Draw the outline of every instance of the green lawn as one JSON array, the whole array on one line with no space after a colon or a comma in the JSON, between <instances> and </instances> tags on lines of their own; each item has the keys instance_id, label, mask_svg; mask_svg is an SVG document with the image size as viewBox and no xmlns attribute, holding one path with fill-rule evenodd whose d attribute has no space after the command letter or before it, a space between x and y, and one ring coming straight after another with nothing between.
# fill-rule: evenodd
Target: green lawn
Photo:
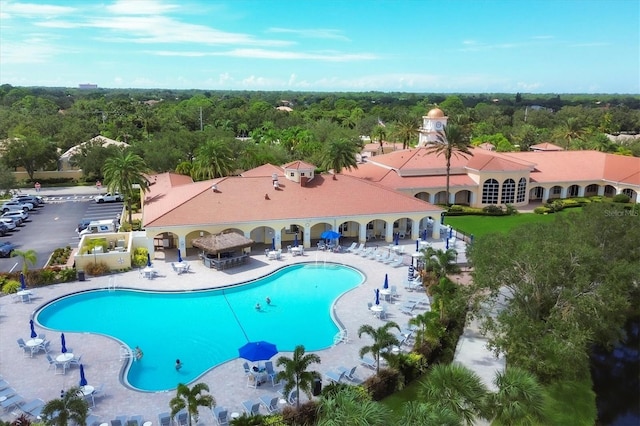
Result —
<instances>
[{"instance_id":1,"label":"green lawn","mask_svg":"<svg viewBox=\"0 0 640 426\"><path fill-rule=\"evenodd\" d=\"M549 222L553 220L559 215L563 215L569 212L576 212L582 210L579 208L566 209L558 213L544 215L531 213L523 213L511 216L477 216L473 215L467 216L457 216L445 217L445 225L451 225L454 229L459 230L469 235L474 235L474 237L479 237L494 232L506 232L522 224Z\"/></svg>"}]
</instances>

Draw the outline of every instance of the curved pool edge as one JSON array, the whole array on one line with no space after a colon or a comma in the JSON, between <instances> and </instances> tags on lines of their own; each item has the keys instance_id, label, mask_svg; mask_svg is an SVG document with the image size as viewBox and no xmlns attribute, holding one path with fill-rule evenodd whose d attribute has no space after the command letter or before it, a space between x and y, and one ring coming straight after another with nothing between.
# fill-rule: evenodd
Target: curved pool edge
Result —
<instances>
[{"instance_id":1,"label":"curved pool edge","mask_svg":"<svg viewBox=\"0 0 640 426\"><path fill-rule=\"evenodd\" d=\"M187 294L217 290L222 290L236 288L252 284L276 274L286 269L304 266L316 266L320 267L337 266L354 270L360 277L360 282L352 288L342 292L331 302L329 309L330 317L340 332L346 328L335 312L338 301L346 295L367 282L367 275L359 268L339 262L329 261L324 261L320 264L316 261L309 261L279 266L263 275L245 280L222 285L205 287L194 289L144 289L132 287L119 286L114 289L145 293L176 294ZM46 330L80 334L87 334L109 338L120 346L128 346L118 338L103 333L91 332L56 330L45 326L38 321L38 315L45 308L55 302L80 294L101 291L114 291L112 287L102 287L88 288L71 292L54 298L41 304L32 311L30 316L38 326ZM170 392L176 389L175 387L159 390L151 390L141 389L132 385L127 379L129 371L134 362L133 358L124 358L124 362L121 367L118 375L118 379L121 385L130 390L148 394L160 394ZM240 358L236 357L219 363L204 371L185 384L194 383L217 368ZM332 343L327 346L313 350L313 352L319 352L331 349L336 345Z\"/></svg>"}]
</instances>

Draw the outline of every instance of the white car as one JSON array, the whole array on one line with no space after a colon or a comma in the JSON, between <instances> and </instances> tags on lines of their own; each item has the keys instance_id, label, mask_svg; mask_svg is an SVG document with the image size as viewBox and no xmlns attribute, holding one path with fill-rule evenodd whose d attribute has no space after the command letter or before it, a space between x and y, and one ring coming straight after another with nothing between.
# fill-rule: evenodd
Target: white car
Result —
<instances>
[{"instance_id":1,"label":"white car","mask_svg":"<svg viewBox=\"0 0 640 426\"><path fill-rule=\"evenodd\" d=\"M7 217L0 217L0 222L5 224L8 230L11 231L15 230L17 226L17 222L12 219L13 218Z\"/></svg>"},{"instance_id":2,"label":"white car","mask_svg":"<svg viewBox=\"0 0 640 426\"><path fill-rule=\"evenodd\" d=\"M2 204L2 210L3 212L23 210L24 211L28 211L33 210L34 207L32 203L27 202L13 201L7 201Z\"/></svg>"},{"instance_id":3,"label":"white car","mask_svg":"<svg viewBox=\"0 0 640 426\"><path fill-rule=\"evenodd\" d=\"M21 220L21 223L25 222L29 217L28 213L24 211L19 210L17 211L10 211L3 213L1 217L16 218Z\"/></svg>"},{"instance_id":4,"label":"white car","mask_svg":"<svg viewBox=\"0 0 640 426\"><path fill-rule=\"evenodd\" d=\"M123 198L121 194L117 193L108 193L103 195L99 195L95 197L95 201L98 203L113 202L119 202L123 201Z\"/></svg>"}]
</instances>

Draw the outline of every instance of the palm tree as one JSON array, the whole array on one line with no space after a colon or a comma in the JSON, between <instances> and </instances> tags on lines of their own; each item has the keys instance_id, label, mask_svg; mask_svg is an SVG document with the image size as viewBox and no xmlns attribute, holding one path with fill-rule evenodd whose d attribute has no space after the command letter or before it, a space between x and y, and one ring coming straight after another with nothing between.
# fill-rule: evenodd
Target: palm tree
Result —
<instances>
[{"instance_id":1,"label":"palm tree","mask_svg":"<svg viewBox=\"0 0 640 426\"><path fill-rule=\"evenodd\" d=\"M566 141L565 149L569 149L571 145L574 140L581 140L584 135L585 131L578 120L574 117L570 117L564 122L561 130L560 130L562 138Z\"/></svg>"},{"instance_id":2,"label":"palm tree","mask_svg":"<svg viewBox=\"0 0 640 426\"><path fill-rule=\"evenodd\" d=\"M356 155L359 153L360 149L359 145L353 141L343 138L328 143L322 155L321 162L321 167L327 170L333 169L334 173L334 177L344 169L352 170L352 168L357 169L357 164Z\"/></svg>"},{"instance_id":3,"label":"palm tree","mask_svg":"<svg viewBox=\"0 0 640 426\"><path fill-rule=\"evenodd\" d=\"M326 396L321 399L318 406L318 426L335 426L350 425L385 426L391 424L392 416L392 412L385 405L372 401L368 394L357 390L356 387L348 386L338 390L335 394Z\"/></svg>"},{"instance_id":4,"label":"palm tree","mask_svg":"<svg viewBox=\"0 0 640 426\"><path fill-rule=\"evenodd\" d=\"M26 276L28 269L29 264L34 267L37 262L37 255L36 250L30 249L25 251L19 250L15 250L11 253L11 257L20 257L22 260L22 273Z\"/></svg>"},{"instance_id":5,"label":"palm tree","mask_svg":"<svg viewBox=\"0 0 640 426\"><path fill-rule=\"evenodd\" d=\"M435 153L437 156L444 155L446 162L446 202L449 206L450 190L450 179L451 157L459 157L466 158L473 155L469 149L467 139L459 125L450 122L444 129L444 131L438 132L438 142L425 148L427 153Z\"/></svg>"},{"instance_id":6,"label":"palm tree","mask_svg":"<svg viewBox=\"0 0 640 426\"><path fill-rule=\"evenodd\" d=\"M397 136L403 143L403 149L407 149L412 138L417 134L417 130L415 122L412 118L406 117L397 121L395 128Z\"/></svg>"},{"instance_id":7,"label":"palm tree","mask_svg":"<svg viewBox=\"0 0 640 426\"><path fill-rule=\"evenodd\" d=\"M446 329L440 321L440 315L436 312L428 311L411 318L408 323L419 327L416 331L415 342L416 348L424 344L438 345L442 336L444 336Z\"/></svg>"},{"instance_id":8,"label":"palm tree","mask_svg":"<svg viewBox=\"0 0 640 426\"><path fill-rule=\"evenodd\" d=\"M459 426L460 422L458 416L446 407L440 406L435 407L416 401L408 401L403 407L402 416L396 424L401 425L428 425L451 426Z\"/></svg>"},{"instance_id":9,"label":"palm tree","mask_svg":"<svg viewBox=\"0 0 640 426\"><path fill-rule=\"evenodd\" d=\"M129 223L132 223L132 205L135 198L139 199L140 196L136 186L141 190L146 192L150 186L146 176L150 171L143 159L139 156L131 152L119 151L117 153L106 160L103 169L104 183L110 192L122 192L127 206Z\"/></svg>"},{"instance_id":10,"label":"palm tree","mask_svg":"<svg viewBox=\"0 0 640 426\"><path fill-rule=\"evenodd\" d=\"M192 425L192 418L197 424L198 418L198 407L203 406L209 408L215 407L216 402L214 397L206 393L210 390L206 383L197 383L191 388L184 384L180 383L177 388L176 396L170 400L171 415L172 419L177 413L186 408L188 417L188 424Z\"/></svg>"},{"instance_id":11,"label":"palm tree","mask_svg":"<svg viewBox=\"0 0 640 426\"><path fill-rule=\"evenodd\" d=\"M527 371L517 367L509 367L503 372L498 372L493 382L499 390L490 396L491 406L495 416L492 424L499 425L536 425L548 423L543 409L544 397L544 391L535 376Z\"/></svg>"},{"instance_id":12,"label":"palm tree","mask_svg":"<svg viewBox=\"0 0 640 426\"><path fill-rule=\"evenodd\" d=\"M307 371L310 364L316 363L320 364L321 360L319 356L315 354L305 354L305 349L303 345L298 345L294 350L292 359L284 356L279 357L276 363L277 366L284 366L284 370L278 372L275 378L279 381L284 379L285 383L283 390L283 395L288 395L294 388L299 396L301 390L310 398L312 398L312 388L314 381L319 375L316 371ZM297 406L299 409L299 397L297 400Z\"/></svg>"},{"instance_id":13,"label":"palm tree","mask_svg":"<svg viewBox=\"0 0 640 426\"><path fill-rule=\"evenodd\" d=\"M432 272L438 280L447 275L460 273L460 267L456 264L457 256L457 252L452 249L447 250L437 249L437 250L431 247L426 247L428 248L421 250L425 259L425 263L424 267L426 271Z\"/></svg>"},{"instance_id":14,"label":"palm tree","mask_svg":"<svg viewBox=\"0 0 640 426\"><path fill-rule=\"evenodd\" d=\"M197 180L203 180L226 176L230 174L234 169L234 162L231 149L225 141L217 139L209 140L203 145L197 149L195 153L195 159L192 171L192 177Z\"/></svg>"},{"instance_id":15,"label":"palm tree","mask_svg":"<svg viewBox=\"0 0 640 426\"><path fill-rule=\"evenodd\" d=\"M104 238L93 238L91 239L87 239L84 246L87 251L87 253L91 253L93 250L94 256L94 263L97 264L97 257L96 253L95 248L100 247L106 248L106 239Z\"/></svg>"},{"instance_id":16,"label":"palm tree","mask_svg":"<svg viewBox=\"0 0 640 426\"><path fill-rule=\"evenodd\" d=\"M477 374L460 364L440 364L433 366L425 381L421 383L421 387L419 391L420 396L430 408L443 409L453 412L457 416L460 423L473 424L476 417L488 418L488 391Z\"/></svg>"},{"instance_id":17,"label":"palm tree","mask_svg":"<svg viewBox=\"0 0 640 426\"><path fill-rule=\"evenodd\" d=\"M379 124L374 127L372 131L372 135L371 135L374 140L378 140L378 141L380 148L380 154L382 154L383 146L383 141L387 136L387 132L386 127L380 124Z\"/></svg>"},{"instance_id":18,"label":"palm tree","mask_svg":"<svg viewBox=\"0 0 640 426\"><path fill-rule=\"evenodd\" d=\"M380 367L380 360L381 354L384 359L389 359L390 351L383 352L384 349L399 345L399 341L390 331L390 329L395 328L400 331L399 325L393 321L389 321L384 325L378 328L374 328L373 326L366 324L361 326L358 331L358 336L360 337L364 334L369 335L373 340L373 344L361 347L359 354L361 358L368 353L372 354L376 362L377 373L379 373Z\"/></svg>"},{"instance_id":19,"label":"palm tree","mask_svg":"<svg viewBox=\"0 0 640 426\"><path fill-rule=\"evenodd\" d=\"M85 425L89 410L88 402L84 400L83 395L78 387L72 387L58 399L51 400L45 404L41 414L42 418L47 425L66 426L71 421L76 424L81 425Z\"/></svg>"}]
</instances>

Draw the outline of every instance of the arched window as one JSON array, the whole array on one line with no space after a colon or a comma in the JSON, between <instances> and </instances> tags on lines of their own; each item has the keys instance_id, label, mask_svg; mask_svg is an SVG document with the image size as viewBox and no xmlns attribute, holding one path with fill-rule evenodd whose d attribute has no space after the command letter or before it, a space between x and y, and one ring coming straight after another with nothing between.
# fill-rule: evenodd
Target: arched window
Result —
<instances>
[{"instance_id":1,"label":"arched window","mask_svg":"<svg viewBox=\"0 0 640 426\"><path fill-rule=\"evenodd\" d=\"M512 179L506 179L503 183L502 189L501 202L504 204L510 204L514 203L515 195L515 181Z\"/></svg>"},{"instance_id":2,"label":"arched window","mask_svg":"<svg viewBox=\"0 0 640 426\"><path fill-rule=\"evenodd\" d=\"M518 184L517 193L516 203L520 203L525 201L526 193L526 188L527 180L523 177L519 180Z\"/></svg>"},{"instance_id":3,"label":"arched window","mask_svg":"<svg viewBox=\"0 0 640 426\"><path fill-rule=\"evenodd\" d=\"M489 179L484 182L483 186L482 199L482 204L492 204L494 205L498 203L499 186L498 182L494 179Z\"/></svg>"}]
</instances>

